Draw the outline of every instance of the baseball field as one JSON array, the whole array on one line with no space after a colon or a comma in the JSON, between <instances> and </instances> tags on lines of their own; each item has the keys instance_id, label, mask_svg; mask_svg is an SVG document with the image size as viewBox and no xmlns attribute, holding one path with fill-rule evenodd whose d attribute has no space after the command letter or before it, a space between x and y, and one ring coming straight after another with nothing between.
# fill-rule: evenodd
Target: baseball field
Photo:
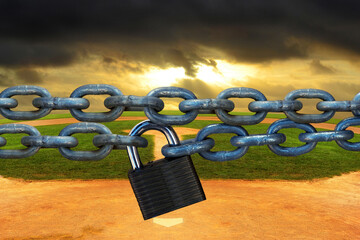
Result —
<instances>
[{"instance_id":1,"label":"baseball field","mask_svg":"<svg viewBox=\"0 0 360 240\"><path fill-rule=\"evenodd\" d=\"M246 155L240 159L227 162L212 162L204 159L197 154L192 156L197 171L201 179L207 197L205 201L144 222L127 178L127 171L131 167L125 150L114 150L107 158L93 162L81 162L71 161L61 156L57 149L42 149L32 157L21 159L1 159L0 164L0 210L0 239L187 239L191 238L202 239L357 239L360 234L360 168L359 153L346 151L333 142L321 143L310 153L296 157L281 157L274 154L266 147L251 147ZM57 135L67 125L77 121L68 114L54 114L42 119L23 123L35 126L44 135ZM167 140L159 133L152 130L145 135L150 145L145 149L139 149L143 162L162 158L160 150ZM199 129L213 123L220 123L215 116L202 116L190 124L183 126L174 126L181 139L194 138ZM104 123L114 134L127 134L131 128L146 117L136 114L120 117L117 122ZM283 116L273 114L258 125L245 127L250 134L264 134L270 123ZM230 143L231 134L217 134L212 136L216 143L214 151L235 149ZM72 150L93 150L98 149L92 145L92 137L96 134L74 134L79 140L79 146ZM3 134L9 143L1 149L18 149L25 148L20 142L22 134ZM303 144L296 138L300 132L293 129L286 129L281 132L287 135L287 140L284 146L298 146ZM316 125L317 131L333 130L335 121ZM360 141L357 134L353 141ZM355 133L360 133L359 129L353 128ZM0 120L4 123L12 122L8 120Z\"/></svg>"}]
</instances>

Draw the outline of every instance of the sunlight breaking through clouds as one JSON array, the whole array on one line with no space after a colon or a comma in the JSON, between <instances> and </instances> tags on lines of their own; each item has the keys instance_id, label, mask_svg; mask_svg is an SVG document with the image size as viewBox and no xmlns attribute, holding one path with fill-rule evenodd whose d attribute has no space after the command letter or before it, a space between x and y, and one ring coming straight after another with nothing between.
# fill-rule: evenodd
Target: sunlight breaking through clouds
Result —
<instances>
[{"instance_id":1,"label":"sunlight breaking through clouds","mask_svg":"<svg viewBox=\"0 0 360 240\"><path fill-rule=\"evenodd\" d=\"M254 66L243 64L233 64L223 60L214 60L216 63L216 67L204 64L200 64L195 66L197 70L196 74L192 77L186 75L186 70L181 67L173 67L164 69L160 68L154 66L149 68L147 72L141 73L141 77L146 84L152 87L157 87L170 86L175 84L183 79L198 79L208 84L215 85L223 85L228 87L232 87L232 81L242 81L246 84L248 77L254 77L258 71L256 67Z\"/></svg>"}]
</instances>

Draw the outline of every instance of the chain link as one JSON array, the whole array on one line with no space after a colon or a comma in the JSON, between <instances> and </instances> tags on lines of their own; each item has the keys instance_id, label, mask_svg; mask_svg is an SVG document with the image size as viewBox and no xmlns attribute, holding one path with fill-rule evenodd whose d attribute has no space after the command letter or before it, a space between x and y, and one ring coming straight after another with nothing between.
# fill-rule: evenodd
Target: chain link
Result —
<instances>
[{"instance_id":1,"label":"chain link","mask_svg":"<svg viewBox=\"0 0 360 240\"><path fill-rule=\"evenodd\" d=\"M253 125L259 123L266 117L267 113L264 111L256 112L256 114L251 116L241 116L231 115L223 109L216 109L215 111L218 118L227 124L236 126L241 125ZM233 88L227 89L221 92L217 97L218 99L239 98L251 98L257 101L267 101L266 97L259 91L251 88L247 88L241 87L243 88Z\"/></svg>"},{"instance_id":2,"label":"chain link","mask_svg":"<svg viewBox=\"0 0 360 240\"><path fill-rule=\"evenodd\" d=\"M198 153L206 159L213 161L226 161L238 159L245 155L250 146L258 146L267 145L271 151L280 156L298 156L309 152L314 149L318 142L323 142L336 141L339 146L347 150L354 151L360 151L360 142L349 142L354 136L354 132L346 129L351 126L360 125L360 117L351 117L343 120L336 125L334 131L329 131L317 132L315 128L309 124L296 123L289 119L279 119L269 126L266 134L259 134L249 135L244 127L225 124L212 124L205 127L198 132L196 138L182 141L180 145L174 146L166 145L162 147L162 152L165 157L178 157ZM143 147L147 147L148 143L145 138L138 136L130 136L113 134L107 127L99 123L83 122L68 125L60 132L59 136L42 136L36 128L25 124L8 124L0 125L0 135L4 134L23 133L30 135L21 137L21 143L28 148L24 149L8 150L0 149L0 158L24 158L32 156L41 148L58 148L61 154L70 160L83 161L99 160L105 158L113 150L122 149L126 146ZM229 133L236 134L230 140L230 144L237 148L232 151L222 151L214 152L210 150L216 145L214 139L210 138L210 134ZM91 151L75 151L70 149L78 146L78 139L72 135L78 133L99 133L93 137L93 144L99 149ZM286 128L294 128L303 130L307 133L300 133L298 137L300 141L306 144L299 147L284 147L279 145L286 141L286 135L278 132ZM0 136L0 147L5 146L7 142L5 138Z\"/></svg>"},{"instance_id":3,"label":"chain link","mask_svg":"<svg viewBox=\"0 0 360 240\"><path fill-rule=\"evenodd\" d=\"M187 124L191 122L196 118L198 114L198 110L194 109L192 110L186 111L185 115L167 115L159 114L154 108L150 107L144 107L144 111L147 117L152 121L159 124L166 125L183 125ZM186 89L177 87L163 87L152 90L147 96L162 98L164 97L173 98L182 98L186 100L192 99L196 99L196 96L190 91Z\"/></svg>"},{"instance_id":4,"label":"chain link","mask_svg":"<svg viewBox=\"0 0 360 240\"><path fill-rule=\"evenodd\" d=\"M141 97L137 96L129 95L130 96L125 96L121 95L123 96L112 96L105 99L104 104L107 108L111 109L117 106L131 108L129 107L137 108L141 108L148 107L153 109L157 112L161 111L164 107L164 103L160 98L148 96Z\"/></svg>"},{"instance_id":5,"label":"chain link","mask_svg":"<svg viewBox=\"0 0 360 240\"><path fill-rule=\"evenodd\" d=\"M301 110L303 106L301 102L299 101L287 101L280 100L276 101L255 101L250 103L248 107L250 111L255 112L277 112L292 111L296 111Z\"/></svg>"},{"instance_id":6,"label":"chain link","mask_svg":"<svg viewBox=\"0 0 360 240\"><path fill-rule=\"evenodd\" d=\"M100 147L106 145L114 145L114 149L124 149L123 146L127 146L142 147L144 148L148 146L148 141L144 138L137 136L129 136L113 134L100 134L93 137L93 143L96 147Z\"/></svg>"},{"instance_id":7,"label":"chain link","mask_svg":"<svg viewBox=\"0 0 360 240\"><path fill-rule=\"evenodd\" d=\"M90 151L74 151L67 147L59 147L60 153L65 157L71 160L82 161L91 160L93 161L102 159L106 157L111 151L114 145L103 145L98 150ZM103 125L98 123L94 123L80 122L82 123L77 123L69 125L63 129L59 134L59 136L70 136L76 133L92 133L107 134L111 134L110 129Z\"/></svg>"},{"instance_id":8,"label":"chain link","mask_svg":"<svg viewBox=\"0 0 360 240\"><path fill-rule=\"evenodd\" d=\"M323 112L325 113L319 114L300 114L296 112L293 110L286 110L288 111L284 111L284 112L288 118L295 122L300 123L314 123L325 122L329 120L334 116L335 112L334 110L327 110ZM293 101L299 98L306 98L310 99L317 98L321 99L325 101L333 101L335 100L332 95L322 90L312 89L301 89L299 90L295 90L291 92L285 97L285 101Z\"/></svg>"},{"instance_id":9,"label":"chain link","mask_svg":"<svg viewBox=\"0 0 360 240\"><path fill-rule=\"evenodd\" d=\"M5 125L0 125L0 135L5 134L15 134L20 133L27 134L31 136L40 136L40 132L34 127L24 124L3 124ZM0 158L24 158L29 157L33 155L37 152L39 151L40 147L38 146L30 146L25 149L16 149L14 150L0 149ZM7 142L5 138L2 137L1 146L5 146Z\"/></svg>"},{"instance_id":10,"label":"chain link","mask_svg":"<svg viewBox=\"0 0 360 240\"><path fill-rule=\"evenodd\" d=\"M335 131L342 131L347 129L348 127L353 126L359 126L360 124L360 117L351 117L353 118L349 118L345 119L338 123L335 129ZM342 140L336 140L336 141L338 145L346 150L353 151L360 151L360 142L350 142L346 140L351 140L349 139L344 139Z\"/></svg>"},{"instance_id":11,"label":"chain link","mask_svg":"<svg viewBox=\"0 0 360 240\"><path fill-rule=\"evenodd\" d=\"M208 138L208 136L212 134L227 133L231 133L235 134L239 136L248 136L248 132L243 128L240 126L233 126L225 124L212 124L205 127L199 131L196 137L196 141L202 141ZM242 157L247 151L249 147L247 146L243 146L231 151L220 151L214 152L209 150L207 151L199 152L200 155L204 158L213 161L226 161L238 159Z\"/></svg>"},{"instance_id":12,"label":"chain link","mask_svg":"<svg viewBox=\"0 0 360 240\"><path fill-rule=\"evenodd\" d=\"M307 142L306 144L299 147L284 147L277 144L272 145L268 145L269 149L276 154L282 156L296 156L304 154L309 152L313 150L316 146L317 142ZM297 123L292 121L288 119L281 119L271 124L267 131L267 134L273 134L278 133L281 129L290 128L294 128L301 129L307 132L308 133L315 133L316 129L312 126L309 124Z\"/></svg>"},{"instance_id":13,"label":"chain link","mask_svg":"<svg viewBox=\"0 0 360 240\"><path fill-rule=\"evenodd\" d=\"M74 108L70 108L70 112L74 118L80 121L91 122L107 122L112 121L116 119L121 115L124 110L124 106L118 106L111 108L109 112L91 113L85 113L80 109ZM87 95L106 95L117 96L122 95L121 91L115 87L110 85L104 84L89 84L80 87L74 90L70 97L73 98L81 98Z\"/></svg>"},{"instance_id":14,"label":"chain link","mask_svg":"<svg viewBox=\"0 0 360 240\"><path fill-rule=\"evenodd\" d=\"M70 148L75 147L78 145L78 141L75 137L69 136L26 136L21 139L21 143L26 146L34 146L44 148L56 148L65 147Z\"/></svg>"},{"instance_id":15,"label":"chain link","mask_svg":"<svg viewBox=\"0 0 360 240\"><path fill-rule=\"evenodd\" d=\"M214 161L227 161L240 158L247 152L249 147L267 145L274 153L284 156L296 156L307 153L314 149L318 142L336 141L339 146L349 151L360 151L360 142L349 142L354 136L354 132L346 129L351 126L360 125L360 92L350 101L335 101L332 95L322 90L312 89L301 89L293 91L286 95L285 100L268 101L264 95L256 89L248 88L230 88L223 91L214 99L197 99L194 93L184 88L172 87L165 87L154 89L145 96L123 95L121 91L113 86L105 84L89 84L80 87L73 91L69 98L52 97L46 89L36 86L27 85L11 87L2 91L0 95L0 113L6 118L14 120L29 120L38 119L48 114L53 110L69 110L74 117L82 122L69 125L62 130L58 136L41 136L37 129L28 125L20 124L8 124L0 125L0 135L4 134L24 133L30 136L22 136L21 143L27 148L23 149L0 149L0 158L25 158L33 155L42 148L58 148L61 154L66 158L79 161L98 160L105 158L112 150L122 149L126 146L145 147L149 144L145 138L136 136L126 136L114 134L102 124L92 122L105 122L112 121L121 116L124 111L144 111L146 115L151 121L164 125L182 125L192 122L199 114L208 113L215 113L224 123L210 125L200 130L195 139L183 141L180 146L163 146L162 151L165 157L176 157L198 153L204 158ZM266 134L249 135L242 125L253 125L261 122L266 116L268 112L284 112L288 118L279 120L270 125ZM355 117L345 119L338 123L333 131L318 132L310 123L318 123L327 121L332 118L335 113L341 111L352 112ZM215 142L209 135L220 133L231 133L237 135L230 138L230 144L237 148L232 151L222 151L214 152L210 150L215 146ZM91 151L75 151L70 149L78 145L78 139L70 135L77 133L98 133L93 139L93 144L99 149ZM90 106L90 102L83 97L87 95L111 95L104 100L104 105L110 111L98 113L81 111ZM286 136L278 131L285 128L296 128L306 131L298 135L299 141L306 143L299 147L287 147L281 146L286 140ZM235 109L235 103L228 98L250 98L256 100L248 104L248 110L256 115L241 116L228 114ZM164 109L164 101L160 98L180 98L185 99L179 103L179 109L185 115L165 115L158 113ZM13 111L18 105L18 101L11 97L20 95L38 95L31 104L39 110L33 111ZM316 108L325 113L319 114L298 114L304 105L299 98L318 98L324 101L317 103ZM0 148L8 143L4 137L0 136Z\"/></svg>"},{"instance_id":16,"label":"chain link","mask_svg":"<svg viewBox=\"0 0 360 240\"><path fill-rule=\"evenodd\" d=\"M236 88L230 88L223 91L214 99L197 99L196 95L187 89L176 87L165 87L157 88L151 91L145 96L123 95L119 89L113 86L105 84L90 84L81 86L73 91L69 98L53 97L46 89L36 86L26 85L10 87L2 91L0 95L0 114L6 118L14 120L31 120L38 119L47 115L53 110L69 110L73 117L80 121L87 122L108 122L117 119L125 111L144 111L147 117L154 122L163 125L184 125L191 122L200 114L204 114L215 113L220 120L227 124L236 126L247 125L253 125L261 122L266 116L268 112L283 112L291 120L298 123L318 123L325 122L332 118L336 112L352 112L354 116L360 116L360 93L356 94L351 101L336 101L331 94L322 90L314 89L301 89L293 91L286 95L284 100L269 101L262 93L255 89L242 87ZM110 110L107 112L83 112L83 110L89 108L90 102L83 97L87 95L111 95L104 100L104 106ZM250 98L256 100L248 104L248 109L256 114L244 116L232 115L229 113L234 110L235 106L234 102L228 98ZM39 110L34 111L13 111L12 109L18 107L18 100L11 98L18 95L36 95L41 96L33 100L33 106ZM160 98L180 98L185 99L179 103L179 110L185 115L165 115L158 113L164 109L164 101ZM303 107L303 103L297 99L301 98L318 98L324 100L316 104L317 110L324 112L321 114L302 114L298 113Z\"/></svg>"},{"instance_id":17,"label":"chain link","mask_svg":"<svg viewBox=\"0 0 360 240\"><path fill-rule=\"evenodd\" d=\"M172 146L166 145L162 147L162 154L167 157L180 157L186 155L191 155L196 153L200 153L206 151L208 151L215 146L215 142L213 139L209 138L201 141L196 141L196 139L190 139L182 141L181 141L180 145L176 146Z\"/></svg>"},{"instance_id":18,"label":"chain link","mask_svg":"<svg viewBox=\"0 0 360 240\"><path fill-rule=\"evenodd\" d=\"M35 98L33 101L33 105L38 108L50 108L53 110L61 110L80 109L84 109L89 108L90 104L89 100L82 98L58 98L60 97L48 98L43 97L41 98Z\"/></svg>"},{"instance_id":19,"label":"chain link","mask_svg":"<svg viewBox=\"0 0 360 240\"><path fill-rule=\"evenodd\" d=\"M14 102L8 102L9 106L0 108L0 113L6 118L13 120L31 120L40 118L45 116L50 113L52 109L47 107L39 108L39 110L33 111L13 111L9 108L17 107L18 103L16 99L12 99L16 101L16 103L14 106ZM36 86L26 85L18 86L8 88L1 92L0 97L2 100L10 98L17 95L36 95L47 98L51 98L50 93L44 88Z\"/></svg>"},{"instance_id":20,"label":"chain link","mask_svg":"<svg viewBox=\"0 0 360 240\"><path fill-rule=\"evenodd\" d=\"M214 113L216 109L221 109L227 111L232 111L235 107L234 103L232 101L225 99L194 99L190 100L186 100L182 101L179 105L179 109L180 111L185 113L194 110L204 110L210 112L214 111Z\"/></svg>"},{"instance_id":21,"label":"chain link","mask_svg":"<svg viewBox=\"0 0 360 240\"><path fill-rule=\"evenodd\" d=\"M0 108L16 108L18 105L18 101L16 99L8 98L0 98Z\"/></svg>"},{"instance_id":22,"label":"chain link","mask_svg":"<svg viewBox=\"0 0 360 240\"><path fill-rule=\"evenodd\" d=\"M342 141L352 139L354 136L354 132L347 130L343 131L327 131L312 133L301 133L299 136L299 140L306 143L317 142L323 142L338 141Z\"/></svg>"},{"instance_id":23,"label":"chain link","mask_svg":"<svg viewBox=\"0 0 360 240\"><path fill-rule=\"evenodd\" d=\"M276 134L260 134L248 136L241 136L237 137L237 136L232 137L230 141L232 145L237 147L248 146L258 146L267 145L280 144L286 141L286 137L284 134L278 133Z\"/></svg>"}]
</instances>

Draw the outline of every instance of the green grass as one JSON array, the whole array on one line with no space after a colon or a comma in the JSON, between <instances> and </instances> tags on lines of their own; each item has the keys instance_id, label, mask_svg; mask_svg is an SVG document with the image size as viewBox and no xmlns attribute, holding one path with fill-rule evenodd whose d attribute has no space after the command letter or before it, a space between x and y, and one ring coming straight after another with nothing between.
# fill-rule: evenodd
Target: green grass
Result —
<instances>
[{"instance_id":1,"label":"green grass","mask_svg":"<svg viewBox=\"0 0 360 240\"><path fill-rule=\"evenodd\" d=\"M42 118L39 119L41 120L56 119L67 118L73 118L73 116L69 113L50 113L50 114ZM122 113L121 117L128 116L145 116L145 113L141 111L126 111ZM286 118L286 115L283 113L268 113L266 117L269 118L281 119ZM184 115L184 113L183 113L178 110L164 110L160 112L160 114L173 115ZM30 121L28 120L20 120L0 119L0 124L13 123L25 121ZM234 115L253 115L256 113L248 112L232 112L229 114ZM326 122L329 123L336 124L340 122L342 119L335 119L333 118ZM217 116L214 114L200 114L197 116Z\"/></svg>"},{"instance_id":2,"label":"green grass","mask_svg":"<svg viewBox=\"0 0 360 240\"><path fill-rule=\"evenodd\" d=\"M39 119L40 120L56 119L69 118L73 118L73 116L69 113L55 114L57 113L52 113L44 117ZM128 112L124 112L121 116L145 116L144 112L130 112L126 111ZM18 120L2 119L0 119L0 124L11 123L20 122ZM22 121L30 121L28 120L21 120Z\"/></svg>"},{"instance_id":3,"label":"green grass","mask_svg":"<svg viewBox=\"0 0 360 240\"><path fill-rule=\"evenodd\" d=\"M298 157L281 157L271 152L266 146L258 147L250 147L248 153L240 159L226 162L212 162L204 159L197 154L192 156L199 176L204 179L278 179L299 180L330 177L344 173L360 170L359 153L343 150L334 142L328 143L319 143L312 152ZM62 157L57 149L42 149L32 157L21 159L0 159L0 175L8 177L39 180L54 179L104 179L127 178L127 172L131 167L125 150L113 150L110 155L99 161L84 162L72 161ZM216 146L212 151L227 150L234 150L229 141L233 134L216 134L211 136L216 140ZM126 134L123 130L132 128L138 121L116 122L104 123L114 134ZM92 138L95 134L74 134L79 140L79 146L71 150L93 150L97 149L92 145ZM0 149L16 149L25 148L20 142L21 137L26 134L2 134L8 141L8 145ZM281 131L287 135L287 140L284 146L298 146L303 144L296 139L301 130L291 129L285 129ZM41 134L56 136L67 124L62 125L44 126L37 127ZM139 149L141 158L144 163L153 159L153 153L148 149L153 149L153 141L151 137L145 136L149 141L149 147L145 149ZM250 134L258 134L265 133L269 125L264 123L253 126L244 126ZM195 121L185 126L187 127L199 129L217 121ZM186 136L187 139L195 136ZM356 141L360 140L358 136Z\"/></svg>"},{"instance_id":4,"label":"green grass","mask_svg":"<svg viewBox=\"0 0 360 240\"><path fill-rule=\"evenodd\" d=\"M73 118L73 116L69 113L51 113L39 119L41 120L54 119L69 118ZM141 111L124 111L121 116L145 116L145 113ZM166 110L159 112L160 114L173 115L184 115L184 113L183 113L178 110ZM280 113L278 114L271 114L271 113L266 116L269 118L283 118L287 117L285 115ZM4 119L0 119L0 124L17 122L21 121L6 119L2 118ZM238 112L231 112L232 115L252 115L255 113L248 112L250 113ZM217 116L214 114L201 114L198 116ZM27 120L20 120L23 121L29 121Z\"/></svg>"}]
</instances>

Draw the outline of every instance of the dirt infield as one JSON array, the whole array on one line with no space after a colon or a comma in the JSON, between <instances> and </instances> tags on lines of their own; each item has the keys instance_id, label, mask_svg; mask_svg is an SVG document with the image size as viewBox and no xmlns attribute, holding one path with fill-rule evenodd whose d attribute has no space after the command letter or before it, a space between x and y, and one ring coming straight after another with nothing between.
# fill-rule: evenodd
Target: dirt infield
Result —
<instances>
[{"instance_id":1,"label":"dirt infield","mask_svg":"<svg viewBox=\"0 0 360 240\"><path fill-rule=\"evenodd\" d=\"M184 208L151 220L143 221L128 180L66 181L44 181L28 182L4 179L0 179L1 196L0 201L0 239L127 239L359 239L360 233L360 171L339 177L308 182L270 181L212 180L202 181L207 197L206 201ZM153 222L173 221L180 220L176 226L166 227Z\"/></svg>"},{"instance_id":2,"label":"dirt infield","mask_svg":"<svg viewBox=\"0 0 360 240\"><path fill-rule=\"evenodd\" d=\"M254 181L232 180L202 180L203 186L207 197L205 201L144 222L128 180L60 181L25 181L0 178L0 240L19 239L42 239L68 240L73 239L189 239L326 239L360 239L360 171L338 177L312 181ZM56 119L56 121L48 120L29 121L23 123L35 126L77 122L75 119ZM178 134L193 134L194 129L176 128ZM155 133L155 143L163 145L158 139ZM317 127L333 129L334 125ZM128 119L120 120L141 120L145 118ZM40 121L50 121L45 123Z\"/></svg>"}]
</instances>

